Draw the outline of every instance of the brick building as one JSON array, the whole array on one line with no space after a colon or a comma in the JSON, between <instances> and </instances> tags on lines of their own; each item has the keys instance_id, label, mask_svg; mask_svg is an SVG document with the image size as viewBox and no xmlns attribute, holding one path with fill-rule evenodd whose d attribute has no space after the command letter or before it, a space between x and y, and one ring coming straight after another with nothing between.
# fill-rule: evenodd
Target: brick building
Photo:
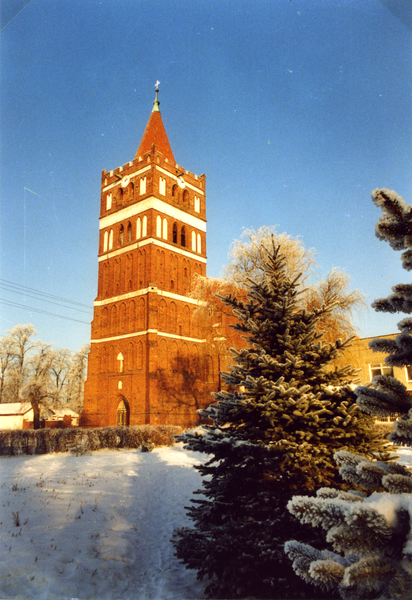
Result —
<instances>
[{"instance_id":1,"label":"brick building","mask_svg":"<svg viewBox=\"0 0 412 600\"><path fill-rule=\"evenodd\" d=\"M199 302L190 297L190 282L194 274L206 275L206 175L197 176L177 165L163 124L156 89L156 96L146 130L133 160L114 170L102 172L100 217L98 294L95 301L84 405L80 423L83 427L123 424L173 424L190 425L198 421L197 409L210 403L215 376L210 355L205 357L205 338L196 310Z\"/></svg>"},{"instance_id":2,"label":"brick building","mask_svg":"<svg viewBox=\"0 0 412 600\"><path fill-rule=\"evenodd\" d=\"M412 391L412 367L396 367L392 368L385 363L386 353L380 352L375 352L369 347L369 343L375 339L395 339L398 334L390 334L381 336L362 338L357 337L353 340L352 344L344 353L344 363L350 364L358 370L357 376L363 385L371 381L376 375L389 375L394 377L403 383L407 389Z\"/></svg>"}]
</instances>

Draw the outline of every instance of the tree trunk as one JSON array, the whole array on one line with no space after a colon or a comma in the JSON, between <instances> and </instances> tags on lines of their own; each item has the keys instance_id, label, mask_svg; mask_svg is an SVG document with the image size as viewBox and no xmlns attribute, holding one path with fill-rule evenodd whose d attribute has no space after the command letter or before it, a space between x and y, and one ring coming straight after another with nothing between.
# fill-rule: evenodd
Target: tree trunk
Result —
<instances>
[{"instance_id":1,"label":"tree trunk","mask_svg":"<svg viewBox=\"0 0 412 600\"><path fill-rule=\"evenodd\" d=\"M33 430L40 429L40 406L38 402L31 400L31 404L33 411Z\"/></svg>"}]
</instances>

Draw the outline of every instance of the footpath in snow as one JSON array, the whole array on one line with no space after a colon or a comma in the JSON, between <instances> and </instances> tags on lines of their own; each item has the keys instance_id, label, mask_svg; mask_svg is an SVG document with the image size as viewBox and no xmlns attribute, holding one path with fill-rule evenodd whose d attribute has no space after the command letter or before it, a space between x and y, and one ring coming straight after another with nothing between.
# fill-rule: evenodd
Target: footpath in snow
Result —
<instances>
[{"instance_id":1,"label":"footpath in snow","mask_svg":"<svg viewBox=\"0 0 412 600\"><path fill-rule=\"evenodd\" d=\"M142 453L137 450L102 450L86 456L76 457L70 454L56 454L0 458L0 599L98 600L195 600L203 598L203 585L196 580L196 573L185 569L174 556L170 539L174 528L189 524L184 508L188 503L193 491L201 487L201 479L193 465L206 459L204 455L187 451L180 444L170 448L157 448L151 453ZM402 448L397 452L402 463L412 468L412 450Z\"/></svg>"},{"instance_id":2,"label":"footpath in snow","mask_svg":"<svg viewBox=\"0 0 412 600\"><path fill-rule=\"evenodd\" d=\"M184 508L188 503L193 491L201 487L201 478L193 466L206 458L202 454L186 451L179 445L169 448L156 448L152 453L142 453L137 450L102 450L89 455L77 457L70 454L57 454L0 458L0 599L129 599L137 600L196 599L203 598L203 585L196 580L196 572L187 570L174 556L170 539L174 528L189 524Z\"/></svg>"}]
</instances>

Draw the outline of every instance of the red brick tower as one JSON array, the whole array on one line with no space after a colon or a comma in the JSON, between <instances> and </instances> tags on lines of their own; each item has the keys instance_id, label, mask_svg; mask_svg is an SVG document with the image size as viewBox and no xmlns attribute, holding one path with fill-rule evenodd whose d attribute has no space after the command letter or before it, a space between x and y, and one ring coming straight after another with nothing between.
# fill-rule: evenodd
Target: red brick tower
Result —
<instances>
[{"instance_id":1,"label":"red brick tower","mask_svg":"<svg viewBox=\"0 0 412 600\"><path fill-rule=\"evenodd\" d=\"M159 111L158 88L152 112L134 160L110 172L102 171L100 222L98 295L95 301L87 379L85 386L85 399L81 422L82 426L101 426L121 424L173 424L190 425L198 421L196 409L210 403L210 387L207 383L208 373L204 374L204 339L195 314L197 301L189 297L191 276L196 273L206 275L205 175L198 176L187 171L176 164Z\"/></svg>"}]
</instances>

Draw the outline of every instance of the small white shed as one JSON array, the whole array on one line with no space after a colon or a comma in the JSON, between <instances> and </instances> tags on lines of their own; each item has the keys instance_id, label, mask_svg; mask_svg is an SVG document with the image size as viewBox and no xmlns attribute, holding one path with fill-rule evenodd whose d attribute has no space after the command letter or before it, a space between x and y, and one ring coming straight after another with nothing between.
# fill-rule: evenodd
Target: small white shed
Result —
<instances>
[{"instance_id":1,"label":"small white shed","mask_svg":"<svg viewBox=\"0 0 412 600\"><path fill-rule=\"evenodd\" d=\"M20 402L16 403L0 403L0 429L23 429L23 420L31 422L33 421L33 410L30 403L26 402Z\"/></svg>"}]
</instances>

